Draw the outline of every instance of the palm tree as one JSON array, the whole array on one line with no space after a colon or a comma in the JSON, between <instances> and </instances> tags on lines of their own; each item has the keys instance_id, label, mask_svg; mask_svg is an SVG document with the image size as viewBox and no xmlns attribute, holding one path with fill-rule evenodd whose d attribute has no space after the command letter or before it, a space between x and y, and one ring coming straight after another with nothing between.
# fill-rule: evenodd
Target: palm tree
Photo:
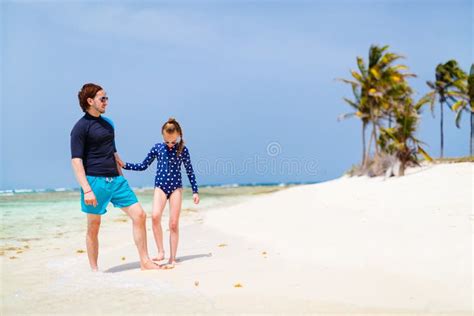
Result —
<instances>
[{"instance_id":1,"label":"palm tree","mask_svg":"<svg viewBox=\"0 0 474 316\"><path fill-rule=\"evenodd\" d=\"M382 126L380 130L379 143L384 152L395 155L400 162L399 176L403 176L408 163L412 162L413 163L418 164L417 154L421 154L426 160L431 161L432 159L428 154L421 146L423 142L415 137L416 128L418 124L422 106L427 103L427 99L422 99L416 104L414 104L410 96L407 94L402 103L392 109L395 120L395 126L386 128Z\"/></svg>"},{"instance_id":2,"label":"palm tree","mask_svg":"<svg viewBox=\"0 0 474 316\"><path fill-rule=\"evenodd\" d=\"M470 129L470 156L473 156L474 138L474 64L472 64L469 75L465 84L459 84L459 91L452 93L456 96L460 98L455 104L453 104L452 108L456 113L455 122L457 127L460 128L460 124L462 113L466 112L470 113Z\"/></svg>"},{"instance_id":3,"label":"palm tree","mask_svg":"<svg viewBox=\"0 0 474 316\"><path fill-rule=\"evenodd\" d=\"M343 79L339 79L342 81L351 85L355 101L347 98L343 98L345 102L349 104L353 108L353 112L346 113L339 116L337 120L340 120L356 116L360 118L362 122L362 160L361 165L365 167L366 159L366 128L370 121L370 116L369 109L366 105L366 103L361 101L361 90L359 82L351 80ZM358 57L357 62L359 68L362 74L366 73L365 66L362 58ZM353 70L352 74L354 78L359 78L362 76Z\"/></svg>"},{"instance_id":4,"label":"palm tree","mask_svg":"<svg viewBox=\"0 0 474 316\"><path fill-rule=\"evenodd\" d=\"M430 100L431 110L434 116L434 105L438 97L440 106L440 157L443 158L444 146L444 131L443 127L444 115L444 104L451 108L452 104L449 103L458 101L455 95L457 91L456 90L462 83L464 73L455 60L450 60L444 64L441 63L437 65L435 73L435 82L427 81L427 85L433 90L424 96Z\"/></svg>"},{"instance_id":5,"label":"palm tree","mask_svg":"<svg viewBox=\"0 0 474 316\"><path fill-rule=\"evenodd\" d=\"M381 126L384 119L388 119L390 125L391 124L390 109L399 92L400 86L406 78L415 75L401 72L408 68L403 65L392 65L395 61L403 57L397 54L385 51L390 47L388 46L381 47L374 45L369 48L368 64L368 68L361 57L357 57L357 64L359 71L351 71L353 79L338 79L341 81L351 85L355 100L343 99L356 111L342 115L338 118L341 119L356 116L362 120L362 140L363 144L362 161L362 166L364 166L368 159L372 145L372 141L374 142L375 152L378 153L377 138L377 129ZM368 124L372 124L372 131L369 140L369 144L366 148L365 132Z\"/></svg>"}]
</instances>

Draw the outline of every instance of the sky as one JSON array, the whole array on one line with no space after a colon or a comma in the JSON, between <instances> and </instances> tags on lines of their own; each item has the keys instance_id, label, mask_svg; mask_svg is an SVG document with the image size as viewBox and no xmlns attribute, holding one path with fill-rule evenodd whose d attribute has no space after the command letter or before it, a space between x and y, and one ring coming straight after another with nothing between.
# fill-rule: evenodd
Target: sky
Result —
<instances>
[{"instance_id":1,"label":"sky","mask_svg":"<svg viewBox=\"0 0 474 316\"><path fill-rule=\"evenodd\" d=\"M78 187L71 168L70 151L70 130L83 114L78 104L77 93L85 82L94 82L104 87L110 99L106 115L115 122L117 150L124 161L141 162L153 144L162 141L160 127L171 116L181 123L199 184L216 184L323 181L339 177L361 158L361 123L356 118L338 122L337 116L351 110L342 98L351 96L351 88L335 79L350 77L350 69L356 69L356 56L367 57L370 44L390 45L390 50L405 56L404 62L418 77L410 80L418 99L428 91L426 80L433 80L436 64L455 58L464 70L468 70L473 60L473 6L470 0L423 1L419 0L346 1L173 1L1 1L0 156L0 189ZM453 114L445 111L445 156L464 156L469 154L469 119L464 117L461 130L455 127ZM440 144L439 109L437 105L434 118L427 107L423 113L417 136L427 144L426 149L433 157L438 157ZM152 186L155 169L154 164L145 172L125 172L132 186Z\"/></svg>"}]
</instances>

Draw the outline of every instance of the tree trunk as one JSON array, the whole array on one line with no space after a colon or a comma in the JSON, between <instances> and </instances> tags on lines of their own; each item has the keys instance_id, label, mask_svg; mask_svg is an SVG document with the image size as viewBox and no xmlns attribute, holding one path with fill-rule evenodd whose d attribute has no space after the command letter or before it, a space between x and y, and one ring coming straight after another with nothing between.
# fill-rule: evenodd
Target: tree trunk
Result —
<instances>
[{"instance_id":1,"label":"tree trunk","mask_svg":"<svg viewBox=\"0 0 474 316\"><path fill-rule=\"evenodd\" d=\"M399 176L404 176L405 174L406 162L402 160L400 161Z\"/></svg>"},{"instance_id":2,"label":"tree trunk","mask_svg":"<svg viewBox=\"0 0 474 316\"><path fill-rule=\"evenodd\" d=\"M443 100L439 103L441 103L441 107L440 124L440 132L441 136L440 151L440 158L443 158L444 144L444 139L443 122L443 114L444 100Z\"/></svg>"},{"instance_id":3,"label":"tree trunk","mask_svg":"<svg viewBox=\"0 0 474 316\"><path fill-rule=\"evenodd\" d=\"M373 132L372 130L374 142L375 152L377 154L379 153L377 141L377 135L376 126L374 122L373 127Z\"/></svg>"},{"instance_id":4,"label":"tree trunk","mask_svg":"<svg viewBox=\"0 0 474 316\"><path fill-rule=\"evenodd\" d=\"M376 137L375 124L373 124L373 128L371 133L370 136L369 140L369 144L367 148L367 160L370 156L370 151L372 144L372 140L374 140L375 152L376 153L378 153L378 150L376 141Z\"/></svg>"},{"instance_id":5,"label":"tree trunk","mask_svg":"<svg viewBox=\"0 0 474 316\"><path fill-rule=\"evenodd\" d=\"M362 143L363 147L362 154L362 163L361 165L363 169L365 167L366 159L366 140L365 136L366 124L364 121L362 124Z\"/></svg>"},{"instance_id":6,"label":"tree trunk","mask_svg":"<svg viewBox=\"0 0 474 316\"><path fill-rule=\"evenodd\" d=\"M366 163L367 163L370 157L370 151L372 144L373 135L372 134L374 133L370 133L369 142L366 152Z\"/></svg>"},{"instance_id":7,"label":"tree trunk","mask_svg":"<svg viewBox=\"0 0 474 316\"><path fill-rule=\"evenodd\" d=\"M471 122L471 126L470 143L470 156L473 156L474 136L474 113L471 108L471 114L470 118Z\"/></svg>"}]
</instances>

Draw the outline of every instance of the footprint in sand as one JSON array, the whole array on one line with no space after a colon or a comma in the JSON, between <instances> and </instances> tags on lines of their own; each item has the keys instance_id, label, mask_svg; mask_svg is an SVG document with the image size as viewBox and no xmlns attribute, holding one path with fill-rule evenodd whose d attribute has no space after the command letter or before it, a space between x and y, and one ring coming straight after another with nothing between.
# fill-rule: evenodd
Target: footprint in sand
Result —
<instances>
[{"instance_id":1,"label":"footprint in sand","mask_svg":"<svg viewBox=\"0 0 474 316\"><path fill-rule=\"evenodd\" d=\"M197 288L199 285L199 281L195 281L194 284Z\"/></svg>"},{"instance_id":2,"label":"footprint in sand","mask_svg":"<svg viewBox=\"0 0 474 316\"><path fill-rule=\"evenodd\" d=\"M241 288L244 286L242 284L238 283L233 286L236 288Z\"/></svg>"},{"instance_id":3,"label":"footprint in sand","mask_svg":"<svg viewBox=\"0 0 474 316\"><path fill-rule=\"evenodd\" d=\"M228 245L224 243L222 243L217 246L219 247L225 247Z\"/></svg>"},{"instance_id":4,"label":"footprint in sand","mask_svg":"<svg viewBox=\"0 0 474 316\"><path fill-rule=\"evenodd\" d=\"M124 261L126 260L126 257L121 257L121 260Z\"/></svg>"},{"instance_id":5,"label":"footprint in sand","mask_svg":"<svg viewBox=\"0 0 474 316\"><path fill-rule=\"evenodd\" d=\"M3 250L10 251L18 251L23 249L19 247L9 247Z\"/></svg>"},{"instance_id":6,"label":"footprint in sand","mask_svg":"<svg viewBox=\"0 0 474 316\"><path fill-rule=\"evenodd\" d=\"M85 253L85 250L80 249L75 252L79 253Z\"/></svg>"}]
</instances>

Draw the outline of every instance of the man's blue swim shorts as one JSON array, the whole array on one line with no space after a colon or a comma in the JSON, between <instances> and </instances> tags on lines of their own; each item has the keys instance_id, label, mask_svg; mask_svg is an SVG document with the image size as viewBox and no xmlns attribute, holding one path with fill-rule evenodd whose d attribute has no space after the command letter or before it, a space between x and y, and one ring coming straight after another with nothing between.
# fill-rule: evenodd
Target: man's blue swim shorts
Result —
<instances>
[{"instance_id":1,"label":"man's blue swim shorts","mask_svg":"<svg viewBox=\"0 0 474 316\"><path fill-rule=\"evenodd\" d=\"M107 212L106 207L111 202L115 207L122 208L130 206L138 202L135 194L130 187L127 180L122 176L110 177L86 176L91 188L95 195L97 200L97 206L93 208L93 205L86 205L84 199L84 193L81 188L81 204L83 212L91 214L102 215Z\"/></svg>"}]
</instances>

